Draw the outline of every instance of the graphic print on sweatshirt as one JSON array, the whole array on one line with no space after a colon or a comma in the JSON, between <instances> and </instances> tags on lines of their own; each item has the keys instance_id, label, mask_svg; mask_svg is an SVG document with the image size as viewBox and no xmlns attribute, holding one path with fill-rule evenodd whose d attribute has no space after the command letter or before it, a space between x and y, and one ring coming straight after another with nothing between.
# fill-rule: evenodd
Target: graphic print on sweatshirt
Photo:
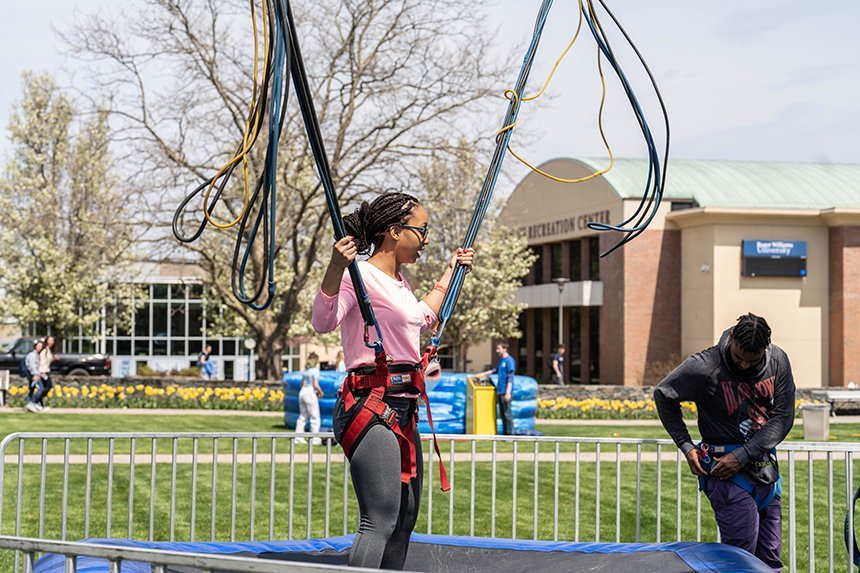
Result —
<instances>
[{"instance_id":1,"label":"graphic print on sweatshirt","mask_svg":"<svg viewBox=\"0 0 860 573\"><path fill-rule=\"evenodd\" d=\"M768 420L768 410L774 406L774 389L776 377L772 375L756 383L739 382L734 380L719 380L724 404L728 416L735 416L738 421L738 428L742 435L747 439L761 429Z\"/></svg>"}]
</instances>

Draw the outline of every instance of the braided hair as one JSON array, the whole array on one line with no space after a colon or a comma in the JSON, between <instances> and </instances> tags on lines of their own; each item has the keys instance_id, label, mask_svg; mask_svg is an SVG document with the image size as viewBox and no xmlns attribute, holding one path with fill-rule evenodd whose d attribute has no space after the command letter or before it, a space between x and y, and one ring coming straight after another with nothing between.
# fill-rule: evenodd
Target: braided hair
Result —
<instances>
[{"instance_id":1,"label":"braided hair","mask_svg":"<svg viewBox=\"0 0 860 573\"><path fill-rule=\"evenodd\" d=\"M733 327L732 334L732 339L737 342L741 349L747 352L756 353L766 348L771 342L771 329L764 318L750 313L749 313L738 318L737 324Z\"/></svg>"},{"instance_id":2,"label":"braided hair","mask_svg":"<svg viewBox=\"0 0 860 573\"><path fill-rule=\"evenodd\" d=\"M391 226L404 225L414 207L420 204L415 197L404 193L394 192L385 192L369 202L365 201L354 211L343 218L347 234L353 236L357 249L358 254L370 254L371 248L377 249L382 243L384 235Z\"/></svg>"}]
</instances>

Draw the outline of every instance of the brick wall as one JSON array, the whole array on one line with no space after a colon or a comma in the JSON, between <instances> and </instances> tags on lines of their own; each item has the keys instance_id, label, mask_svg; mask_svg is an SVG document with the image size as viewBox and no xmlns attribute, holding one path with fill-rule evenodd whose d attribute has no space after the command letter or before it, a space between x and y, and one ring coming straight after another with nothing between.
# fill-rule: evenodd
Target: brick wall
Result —
<instances>
[{"instance_id":1,"label":"brick wall","mask_svg":"<svg viewBox=\"0 0 860 573\"><path fill-rule=\"evenodd\" d=\"M601 261L601 279L604 285L604 302L601 318L601 381L607 384L629 386L655 383L667 363L678 361L681 343L680 321L681 317L681 234L679 230L651 230L644 233L608 257ZM601 249L604 250L614 244L618 237L607 235L601 236Z\"/></svg>"},{"instance_id":2,"label":"brick wall","mask_svg":"<svg viewBox=\"0 0 860 573\"><path fill-rule=\"evenodd\" d=\"M857 327L860 322L860 227L856 226L830 227L829 244L829 281L830 297L829 336L830 386L846 386L850 380L860 384L860 332Z\"/></svg>"}]
</instances>

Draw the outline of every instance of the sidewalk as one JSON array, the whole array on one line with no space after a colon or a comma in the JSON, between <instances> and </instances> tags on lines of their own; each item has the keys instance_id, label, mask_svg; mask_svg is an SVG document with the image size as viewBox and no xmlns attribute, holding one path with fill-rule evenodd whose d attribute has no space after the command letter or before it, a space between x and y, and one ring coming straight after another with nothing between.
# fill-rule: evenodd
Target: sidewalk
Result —
<instances>
[{"instance_id":1,"label":"sidewalk","mask_svg":"<svg viewBox=\"0 0 860 573\"><path fill-rule=\"evenodd\" d=\"M51 408L45 415L80 414L94 415L105 414L151 415L182 416L193 415L216 416L276 417L283 418L283 411L266 412L242 410L218 410L196 409L159 409L137 408ZM4 413L25 413L24 408L7 408L0 408L0 416Z\"/></svg>"},{"instance_id":2,"label":"sidewalk","mask_svg":"<svg viewBox=\"0 0 860 573\"><path fill-rule=\"evenodd\" d=\"M619 425L634 426L661 426L660 420L656 420L602 419L589 420L587 419L541 419L536 419L537 424L553 425L596 426L615 426ZM830 424L860 424L860 416L844 416L830 417ZM794 422L795 426L802 426L803 422L802 417L797 417ZM689 425L696 425L696 420L694 419L684 421Z\"/></svg>"},{"instance_id":3,"label":"sidewalk","mask_svg":"<svg viewBox=\"0 0 860 573\"><path fill-rule=\"evenodd\" d=\"M242 416L251 417L283 417L283 411L266 412L242 410L172 409L120 408L52 408L48 414L52 415L59 414L118 414L145 415L149 414L166 415ZM623 419L546 419L536 418L536 424L543 425L592 426L661 426L661 422L656 419L643 419L639 420ZM839 416L830 418L830 424L860 424L860 416ZM24 408L0 408L0 416L4 413L25 413ZM794 425L803 425L802 417L797 417ZM695 425L696 420L685 420L688 425Z\"/></svg>"}]
</instances>

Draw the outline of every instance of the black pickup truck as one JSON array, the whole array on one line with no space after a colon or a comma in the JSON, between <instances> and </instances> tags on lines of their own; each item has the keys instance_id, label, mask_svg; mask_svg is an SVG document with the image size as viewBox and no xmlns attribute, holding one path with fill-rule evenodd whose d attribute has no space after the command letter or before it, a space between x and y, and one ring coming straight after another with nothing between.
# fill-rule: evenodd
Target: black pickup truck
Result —
<instances>
[{"instance_id":1,"label":"black pickup truck","mask_svg":"<svg viewBox=\"0 0 860 573\"><path fill-rule=\"evenodd\" d=\"M109 355L99 354L58 354L58 359L54 360L51 366L51 374L75 376L111 376L111 361ZM0 370L10 370L10 376L14 377L18 375L21 361L32 348L37 337L23 337L0 349Z\"/></svg>"}]
</instances>

